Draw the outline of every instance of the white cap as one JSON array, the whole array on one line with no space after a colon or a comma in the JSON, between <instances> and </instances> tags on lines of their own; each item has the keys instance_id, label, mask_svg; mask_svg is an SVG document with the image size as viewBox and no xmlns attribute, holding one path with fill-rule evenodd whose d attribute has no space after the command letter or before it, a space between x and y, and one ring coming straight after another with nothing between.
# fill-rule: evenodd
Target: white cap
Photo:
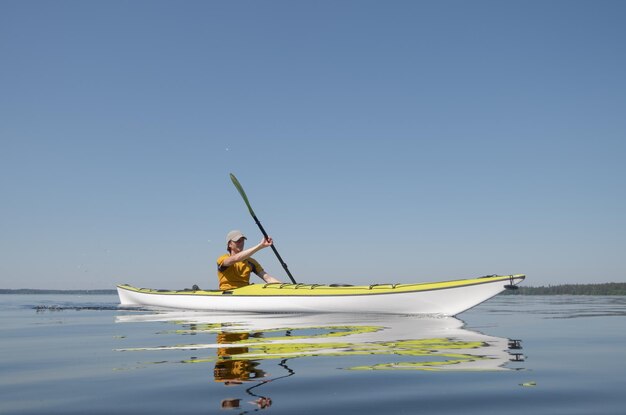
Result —
<instances>
[{"instance_id":1,"label":"white cap","mask_svg":"<svg viewBox=\"0 0 626 415\"><path fill-rule=\"evenodd\" d=\"M227 235L227 246L230 241L236 241L242 238L247 239L243 233L241 231L237 230L231 230Z\"/></svg>"}]
</instances>

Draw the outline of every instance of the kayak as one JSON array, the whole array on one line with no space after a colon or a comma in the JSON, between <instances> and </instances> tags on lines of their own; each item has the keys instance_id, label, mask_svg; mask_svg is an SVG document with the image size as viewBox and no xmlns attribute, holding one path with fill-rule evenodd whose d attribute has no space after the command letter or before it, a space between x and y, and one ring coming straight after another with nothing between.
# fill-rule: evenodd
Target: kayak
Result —
<instances>
[{"instance_id":1,"label":"kayak","mask_svg":"<svg viewBox=\"0 0 626 415\"><path fill-rule=\"evenodd\" d=\"M497 275L439 282L408 284L376 284L360 286L338 285L273 283L265 284L254 284L230 290L163 290L133 287L127 284L117 286L121 306L144 306L180 309L260 313L368 313L455 316L491 298L506 289L515 289L526 277L522 274L502 276Z\"/></svg>"}]
</instances>

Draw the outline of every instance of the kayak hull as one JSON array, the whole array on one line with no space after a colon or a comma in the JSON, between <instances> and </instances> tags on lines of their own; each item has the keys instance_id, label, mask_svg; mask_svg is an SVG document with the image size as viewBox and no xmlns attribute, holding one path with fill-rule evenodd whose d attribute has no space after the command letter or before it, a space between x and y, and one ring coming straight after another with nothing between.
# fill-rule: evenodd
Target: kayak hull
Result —
<instances>
[{"instance_id":1,"label":"kayak hull","mask_svg":"<svg viewBox=\"0 0 626 415\"><path fill-rule=\"evenodd\" d=\"M413 314L455 316L493 297L507 288L511 288L523 281L526 276L521 275L492 276L470 279L418 284L378 284L367 286L334 286L311 284L265 284L253 285L225 291L186 290L182 291L157 290L133 287L129 285L117 285L121 306L144 306L183 309L238 312L269 313L358 313Z\"/></svg>"}]
</instances>

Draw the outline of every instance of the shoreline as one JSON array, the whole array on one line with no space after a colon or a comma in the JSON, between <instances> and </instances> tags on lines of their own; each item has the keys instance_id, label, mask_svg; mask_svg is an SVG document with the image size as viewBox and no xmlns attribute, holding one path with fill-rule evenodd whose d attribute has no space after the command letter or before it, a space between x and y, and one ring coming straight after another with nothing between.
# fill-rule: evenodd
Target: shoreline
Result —
<instances>
[{"instance_id":1,"label":"shoreline","mask_svg":"<svg viewBox=\"0 0 626 415\"><path fill-rule=\"evenodd\" d=\"M581 295L614 296L626 295L626 283L613 283L575 284L567 284L543 286L519 286L517 290L507 290L502 293L504 295ZM112 295L117 294L117 289L71 289L67 290L55 289L33 289L24 288L20 289L0 289L0 294L58 294L81 295Z\"/></svg>"}]
</instances>

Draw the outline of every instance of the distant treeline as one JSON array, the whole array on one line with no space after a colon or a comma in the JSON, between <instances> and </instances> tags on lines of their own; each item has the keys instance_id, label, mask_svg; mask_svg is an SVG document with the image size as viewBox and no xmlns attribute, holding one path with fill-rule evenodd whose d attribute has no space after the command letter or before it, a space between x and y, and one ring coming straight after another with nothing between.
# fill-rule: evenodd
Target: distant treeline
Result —
<instances>
[{"instance_id":1,"label":"distant treeline","mask_svg":"<svg viewBox=\"0 0 626 415\"><path fill-rule=\"evenodd\" d=\"M0 294L67 294L90 295L101 295L116 294L118 291L110 289L88 290L63 290L41 289L0 289Z\"/></svg>"},{"instance_id":2,"label":"distant treeline","mask_svg":"<svg viewBox=\"0 0 626 415\"><path fill-rule=\"evenodd\" d=\"M507 290L502 294L513 295L626 295L626 283L603 283L599 284L572 284L534 287L520 285L517 290ZM110 295L117 294L117 290L111 289L87 290L59 290L37 289L0 289L0 294L63 294L86 295Z\"/></svg>"},{"instance_id":3,"label":"distant treeline","mask_svg":"<svg viewBox=\"0 0 626 415\"><path fill-rule=\"evenodd\" d=\"M603 283L599 284L572 284L548 286L531 287L523 286L519 286L517 290L506 290L503 294L516 295L626 295L626 283Z\"/></svg>"}]
</instances>

